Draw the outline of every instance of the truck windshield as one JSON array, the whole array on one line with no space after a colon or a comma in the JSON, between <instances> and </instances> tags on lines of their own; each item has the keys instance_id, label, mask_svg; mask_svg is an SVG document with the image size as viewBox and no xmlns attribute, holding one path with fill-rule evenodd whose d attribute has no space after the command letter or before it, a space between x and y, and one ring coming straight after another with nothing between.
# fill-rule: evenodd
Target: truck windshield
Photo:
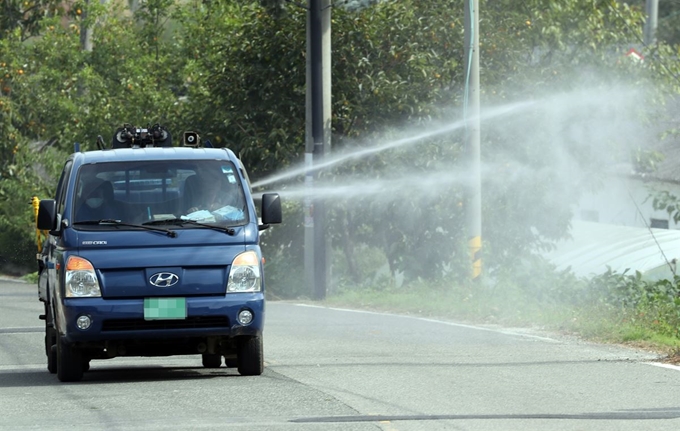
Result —
<instances>
[{"instance_id":1,"label":"truck windshield","mask_svg":"<svg viewBox=\"0 0 680 431\"><path fill-rule=\"evenodd\" d=\"M158 226L165 220L177 226L176 219L192 220L201 223L187 223L180 226L190 228L200 228L201 224L212 224L220 226L234 226L246 223L247 207L243 189L234 165L227 161L209 160L167 161L118 162L87 164L81 167L78 174L72 221L81 227L112 226L105 224L82 223L103 220L114 220L131 224L140 224L152 221Z\"/></svg>"}]
</instances>

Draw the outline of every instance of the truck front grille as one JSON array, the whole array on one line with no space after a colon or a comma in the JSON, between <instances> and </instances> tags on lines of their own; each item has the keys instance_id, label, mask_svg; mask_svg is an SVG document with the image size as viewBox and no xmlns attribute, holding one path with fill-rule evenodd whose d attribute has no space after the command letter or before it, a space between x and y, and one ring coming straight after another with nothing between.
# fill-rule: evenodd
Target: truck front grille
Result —
<instances>
[{"instance_id":1,"label":"truck front grille","mask_svg":"<svg viewBox=\"0 0 680 431\"><path fill-rule=\"evenodd\" d=\"M125 331L148 330L182 329L201 328L227 328L230 326L229 319L225 316L192 316L179 320L155 320L133 319L118 319L106 320L102 322L102 331Z\"/></svg>"}]
</instances>

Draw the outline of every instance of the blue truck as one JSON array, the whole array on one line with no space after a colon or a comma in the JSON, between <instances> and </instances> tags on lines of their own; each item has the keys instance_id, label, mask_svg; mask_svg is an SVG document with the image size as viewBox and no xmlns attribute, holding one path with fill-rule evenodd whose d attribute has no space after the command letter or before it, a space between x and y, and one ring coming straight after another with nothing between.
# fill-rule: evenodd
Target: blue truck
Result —
<instances>
[{"instance_id":1,"label":"blue truck","mask_svg":"<svg viewBox=\"0 0 680 431\"><path fill-rule=\"evenodd\" d=\"M233 152L225 148L212 148L194 132L184 132L179 146L173 146L171 133L159 124L143 128L126 125L115 131L111 145L106 149L102 139L98 140L99 150L81 152L78 148L65 162L54 198L39 200L36 228L49 232L38 256L39 276L38 287L39 299L44 303L45 349L48 370L64 382L81 380L92 360L128 356L201 355L203 367L235 366L241 375L260 375L263 371L263 333L265 302L264 262L259 244L260 232L282 220L281 200L276 193L265 193L254 199L245 168Z\"/></svg>"}]
</instances>

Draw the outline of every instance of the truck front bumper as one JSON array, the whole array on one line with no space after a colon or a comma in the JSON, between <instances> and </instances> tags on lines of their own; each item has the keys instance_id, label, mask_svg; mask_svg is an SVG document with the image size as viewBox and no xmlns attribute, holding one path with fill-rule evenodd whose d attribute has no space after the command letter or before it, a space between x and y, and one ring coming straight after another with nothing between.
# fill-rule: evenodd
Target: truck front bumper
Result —
<instances>
[{"instance_id":1,"label":"truck front bumper","mask_svg":"<svg viewBox=\"0 0 680 431\"><path fill-rule=\"evenodd\" d=\"M218 336L223 337L234 337L246 335L261 335L264 322L264 293L237 293L220 296L188 297L182 298L186 303L186 316L171 318L145 318L144 298L122 299L88 298L66 298L57 313L59 332L69 342L96 342L114 340L174 339ZM252 315L252 321L246 325L239 323L238 314L247 309ZM89 326L85 328L83 323L89 322Z\"/></svg>"}]
</instances>

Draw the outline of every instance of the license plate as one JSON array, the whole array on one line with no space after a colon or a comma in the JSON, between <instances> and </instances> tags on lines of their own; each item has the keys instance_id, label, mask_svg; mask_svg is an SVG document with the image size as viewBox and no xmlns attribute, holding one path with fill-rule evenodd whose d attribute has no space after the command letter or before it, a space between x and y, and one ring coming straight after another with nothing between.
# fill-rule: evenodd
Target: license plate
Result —
<instances>
[{"instance_id":1,"label":"license plate","mask_svg":"<svg viewBox=\"0 0 680 431\"><path fill-rule=\"evenodd\" d=\"M186 319L187 313L186 298L144 298L144 320L165 320Z\"/></svg>"}]
</instances>

